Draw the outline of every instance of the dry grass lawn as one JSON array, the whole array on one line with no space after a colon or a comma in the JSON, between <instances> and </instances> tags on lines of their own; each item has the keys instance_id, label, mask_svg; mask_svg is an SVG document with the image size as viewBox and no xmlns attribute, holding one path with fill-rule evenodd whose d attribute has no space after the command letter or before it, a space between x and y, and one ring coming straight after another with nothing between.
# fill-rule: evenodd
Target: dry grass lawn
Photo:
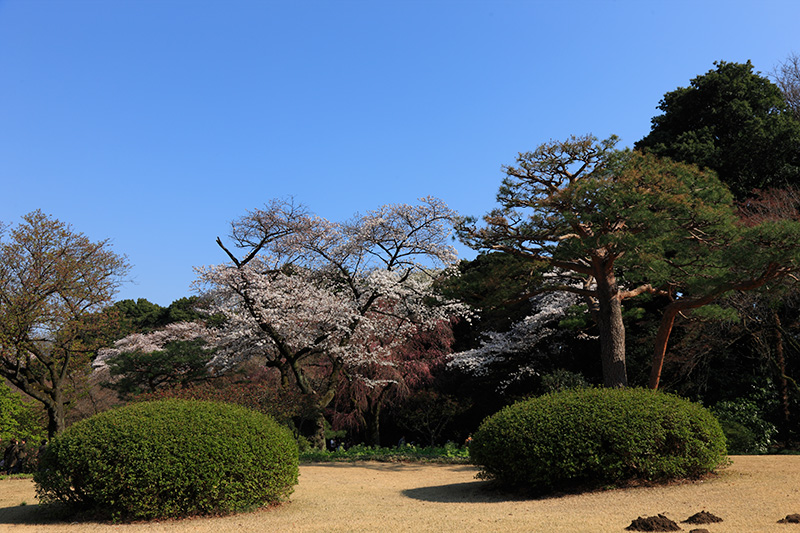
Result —
<instances>
[{"instance_id":1,"label":"dry grass lawn","mask_svg":"<svg viewBox=\"0 0 800 533\"><path fill-rule=\"evenodd\" d=\"M644 487L535 499L516 499L488 491L486 483L475 479L476 468L470 466L372 463L344 464L318 464L301 466L300 482L289 503L270 509L227 517L115 525L104 523L70 523L48 520L36 500L32 480L0 480L0 531L55 533L113 532L130 533L153 532L371 532L376 531L445 532L623 532L636 517L663 514L679 523L702 509L722 518L724 522L702 525L680 524L684 531L703 527L713 533L733 532L764 533L800 531L800 524L776 524L787 515L800 512L800 456L738 456L718 476L704 481L656 488Z\"/></svg>"}]
</instances>

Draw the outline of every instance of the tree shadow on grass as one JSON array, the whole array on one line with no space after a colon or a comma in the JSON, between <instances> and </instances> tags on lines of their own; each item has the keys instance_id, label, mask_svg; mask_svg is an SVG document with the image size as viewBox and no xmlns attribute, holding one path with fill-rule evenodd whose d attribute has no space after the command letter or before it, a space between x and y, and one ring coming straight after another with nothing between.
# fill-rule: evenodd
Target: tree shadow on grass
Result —
<instances>
[{"instance_id":1,"label":"tree shadow on grass","mask_svg":"<svg viewBox=\"0 0 800 533\"><path fill-rule=\"evenodd\" d=\"M409 498L427 502L446 503L496 503L514 501L523 501L533 499L526 496L500 490L491 481L475 481L416 488L403 490L402 494Z\"/></svg>"},{"instance_id":2,"label":"tree shadow on grass","mask_svg":"<svg viewBox=\"0 0 800 533\"><path fill-rule=\"evenodd\" d=\"M54 505L30 504L0 508L0 525L4 524L19 525L51 525L61 523L69 522L69 515L62 506Z\"/></svg>"},{"instance_id":3,"label":"tree shadow on grass","mask_svg":"<svg viewBox=\"0 0 800 533\"><path fill-rule=\"evenodd\" d=\"M631 483L623 486L615 487L603 487L595 483L589 482L559 489L554 488L538 490L520 487L514 488L501 485L493 481L477 480L475 481L408 489L401 492L404 496L422 501L444 503L485 503L523 501L552 500L591 493L630 488L657 486L662 485L653 483Z\"/></svg>"}]
</instances>

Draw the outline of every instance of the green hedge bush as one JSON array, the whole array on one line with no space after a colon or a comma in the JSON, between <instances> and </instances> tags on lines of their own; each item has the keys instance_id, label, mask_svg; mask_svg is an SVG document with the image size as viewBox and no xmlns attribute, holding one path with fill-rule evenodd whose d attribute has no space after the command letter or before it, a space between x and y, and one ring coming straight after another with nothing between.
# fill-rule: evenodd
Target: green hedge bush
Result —
<instances>
[{"instance_id":1,"label":"green hedge bush","mask_svg":"<svg viewBox=\"0 0 800 533\"><path fill-rule=\"evenodd\" d=\"M714 470L726 461L725 438L717 420L703 407L672 395L644 389L606 389L588 388L553 393L514 404L485 419L474 436L469 452L473 462L481 467L480 477L533 491L608 486L635 480L661 481L697 477Z\"/></svg>"},{"instance_id":2,"label":"green hedge bush","mask_svg":"<svg viewBox=\"0 0 800 533\"><path fill-rule=\"evenodd\" d=\"M290 495L298 479L298 448L291 432L266 415L230 404L187 400L166 400L132 404L78 422L53 439L44 452L39 470L34 476L40 500L45 503L63 502L77 509L97 511L114 519L145 519L188 516L202 514L226 514L282 501Z\"/></svg>"}]
</instances>

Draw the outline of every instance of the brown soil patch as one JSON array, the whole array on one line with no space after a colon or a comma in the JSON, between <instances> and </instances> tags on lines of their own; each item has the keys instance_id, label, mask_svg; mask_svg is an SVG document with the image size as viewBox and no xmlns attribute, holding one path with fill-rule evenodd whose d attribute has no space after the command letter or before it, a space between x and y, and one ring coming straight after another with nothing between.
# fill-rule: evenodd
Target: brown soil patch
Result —
<instances>
[{"instance_id":1,"label":"brown soil patch","mask_svg":"<svg viewBox=\"0 0 800 533\"><path fill-rule=\"evenodd\" d=\"M663 515L682 518L692 516L699 509L707 509L726 521L708 526L712 533L774 533L777 527L793 530L792 526L776 526L776 522L796 510L800 496L800 456L738 456L719 475L699 482L676 484L664 487L641 487L527 499L491 491L488 482L475 480L476 468L462 465L390 464L382 463L301 465L299 483L289 503L270 509L233 516L117 525L97 522L70 523L47 515L44 508L37 504L33 483L29 479L0 480L0 532L27 533L256 533L268 532L307 533L382 532L388 530L423 532L448 532L481 531L571 533L623 532L634 517Z\"/></svg>"},{"instance_id":2,"label":"brown soil patch","mask_svg":"<svg viewBox=\"0 0 800 533\"><path fill-rule=\"evenodd\" d=\"M724 520L710 513L705 511L701 511L693 515L683 522L691 524L706 524L722 522Z\"/></svg>"},{"instance_id":3,"label":"brown soil patch","mask_svg":"<svg viewBox=\"0 0 800 533\"><path fill-rule=\"evenodd\" d=\"M663 515L659 513L659 515L648 517L640 517L636 519L625 529L631 531L657 532L676 531L682 530L677 523Z\"/></svg>"}]
</instances>

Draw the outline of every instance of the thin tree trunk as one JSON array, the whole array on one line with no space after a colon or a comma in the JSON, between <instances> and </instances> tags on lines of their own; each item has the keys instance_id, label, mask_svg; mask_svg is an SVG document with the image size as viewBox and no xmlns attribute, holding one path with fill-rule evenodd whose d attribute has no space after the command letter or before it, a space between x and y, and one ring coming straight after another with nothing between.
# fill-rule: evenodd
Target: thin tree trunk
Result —
<instances>
[{"instance_id":1,"label":"thin tree trunk","mask_svg":"<svg viewBox=\"0 0 800 533\"><path fill-rule=\"evenodd\" d=\"M680 311L677 307L670 305L664 313L662 317L656 337L654 349L654 354L651 369L649 384L649 388L656 390L659 385L669 339L674 325L675 319Z\"/></svg>"},{"instance_id":2,"label":"thin tree trunk","mask_svg":"<svg viewBox=\"0 0 800 533\"><path fill-rule=\"evenodd\" d=\"M48 432L48 438L51 439L66 428L66 411L63 379L55 380L52 385L38 380L26 369L19 373L4 372L0 373L0 380L4 377L11 383L25 393L43 404L48 420L47 428ZM50 375L58 378L58 374L51 369Z\"/></svg>"},{"instance_id":3,"label":"thin tree trunk","mask_svg":"<svg viewBox=\"0 0 800 533\"><path fill-rule=\"evenodd\" d=\"M333 400L341 378L344 366L341 360L333 358L331 372L326 383L325 389L321 394L315 395L314 391L299 364L293 364L292 367L295 373L300 389L303 394L313 395L316 401L315 410L316 414L315 419L315 432L312 438L312 445L319 449L325 449L325 410Z\"/></svg>"},{"instance_id":4,"label":"thin tree trunk","mask_svg":"<svg viewBox=\"0 0 800 533\"><path fill-rule=\"evenodd\" d=\"M788 423L790 416L788 386L788 382L786 376L786 367L783 343L782 327L779 315L777 310L773 310L773 323L775 331L774 340L774 347L775 355L779 370L780 375L779 379L784 421Z\"/></svg>"},{"instance_id":5,"label":"thin tree trunk","mask_svg":"<svg viewBox=\"0 0 800 533\"><path fill-rule=\"evenodd\" d=\"M674 301L668 305L662 317L656 339L650 377L649 388L656 390L659 385L668 343L676 317L682 312L708 305L722 295L733 290L746 291L759 288L767 282L780 276L781 272L775 264L770 264L759 277L737 283L724 284L711 291L704 296Z\"/></svg>"}]
</instances>

